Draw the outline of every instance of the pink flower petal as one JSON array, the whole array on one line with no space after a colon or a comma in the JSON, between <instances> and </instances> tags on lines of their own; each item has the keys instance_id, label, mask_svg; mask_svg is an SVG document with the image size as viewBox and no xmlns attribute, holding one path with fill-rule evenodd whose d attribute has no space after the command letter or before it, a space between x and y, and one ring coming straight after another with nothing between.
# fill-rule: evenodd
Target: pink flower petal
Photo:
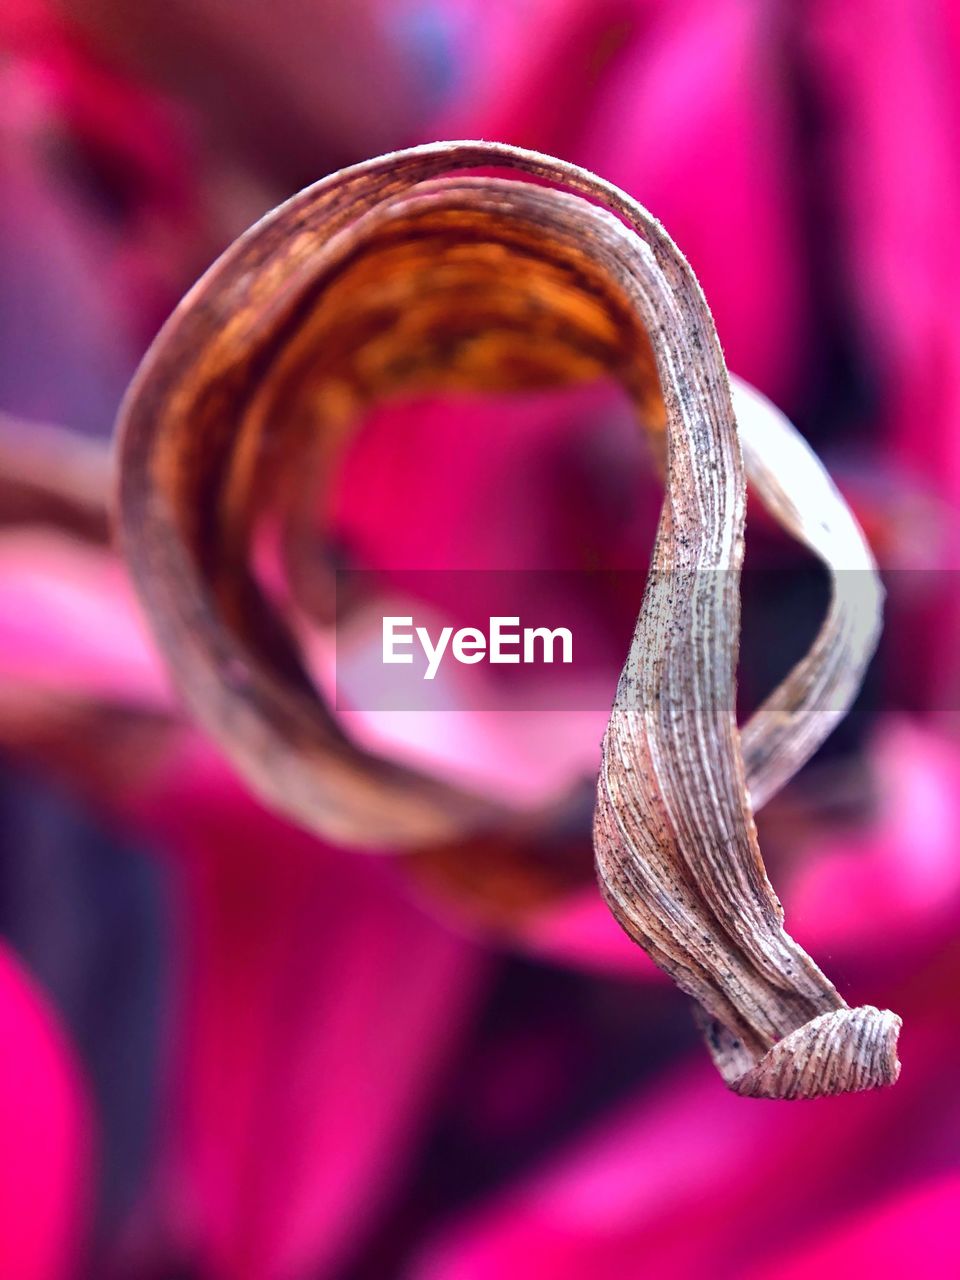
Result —
<instances>
[{"instance_id":1,"label":"pink flower petal","mask_svg":"<svg viewBox=\"0 0 960 1280\"><path fill-rule=\"evenodd\" d=\"M710 1275L728 1280L748 1274L765 1275L764 1262L787 1257L848 1218L954 1165L960 1130L960 1112L951 1067L960 1046L956 1027L943 1020L943 993L955 990L958 974L956 952L946 952L901 988L873 994L904 1014L904 1073L896 1089L808 1103L752 1104L723 1090L703 1061L680 1068L529 1175L463 1215L426 1245L410 1273L415 1280L488 1280L531 1274L557 1280L631 1280L662 1275L684 1280ZM914 1242L917 1274L938 1274L939 1232L917 1232Z\"/></svg>"},{"instance_id":2,"label":"pink flower petal","mask_svg":"<svg viewBox=\"0 0 960 1280\"><path fill-rule=\"evenodd\" d=\"M350 1250L406 1167L433 1092L479 993L480 953L415 908L399 891L393 870L379 860L338 852L268 817L214 766L205 774L194 760L169 795L158 800L153 826L182 861L183 1024L174 1048L175 1070L158 1228L182 1257L200 1256L207 1276L236 1280L328 1274Z\"/></svg>"},{"instance_id":3,"label":"pink flower petal","mask_svg":"<svg viewBox=\"0 0 960 1280\"><path fill-rule=\"evenodd\" d=\"M144 628L127 577L114 554L49 532L28 529L0 534L0 682L105 700L129 701L162 709L169 705L168 685L158 655Z\"/></svg>"},{"instance_id":4,"label":"pink flower petal","mask_svg":"<svg viewBox=\"0 0 960 1280\"><path fill-rule=\"evenodd\" d=\"M0 1147L0 1275L14 1280L67 1280L74 1275L79 1241L89 1203L90 1118L76 1063L53 1014L7 950L0 948Z\"/></svg>"},{"instance_id":5,"label":"pink flower petal","mask_svg":"<svg viewBox=\"0 0 960 1280\"><path fill-rule=\"evenodd\" d=\"M796 1256L760 1269L755 1280L807 1280L811 1276L869 1275L881 1278L923 1273L922 1258L932 1269L928 1274L947 1275L960 1273L960 1232L956 1229L960 1210L960 1174L949 1173L896 1196L845 1221L813 1245L798 1252Z\"/></svg>"},{"instance_id":6,"label":"pink flower petal","mask_svg":"<svg viewBox=\"0 0 960 1280\"><path fill-rule=\"evenodd\" d=\"M939 932L952 930L960 908L960 865L956 853L960 842L960 747L950 738L904 718L885 721L874 742L871 757L875 773L878 814L862 831L798 850L795 874L785 891L786 908L814 953L838 947L862 954L869 948L883 952L912 943L927 944Z\"/></svg>"}]
</instances>

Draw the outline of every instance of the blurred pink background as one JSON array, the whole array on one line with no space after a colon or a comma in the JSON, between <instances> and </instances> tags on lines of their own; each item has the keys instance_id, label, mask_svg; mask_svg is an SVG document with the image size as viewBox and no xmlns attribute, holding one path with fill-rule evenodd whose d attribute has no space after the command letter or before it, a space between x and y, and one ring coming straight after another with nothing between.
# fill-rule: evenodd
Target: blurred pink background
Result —
<instances>
[{"instance_id":1,"label":"blurred pink background","mask_svg":"<svg viewBox=\"0 0 960 1280\"><path fill-rule=\"evenodd\" d=\"M731 368L777 400L820 451L870 536L890 585L887 637L853 714L799 778L759 818L761 842L791 929L849 998L902 1014L902 1081L888 1092L805 1103L756 1103L727 1094L700 1044L685 1000L616 929L593 886L588 820L599 730L592 720L460 722L392 748L494 791L581 787L583 802L533 856L504 844L379 860L327 846L264 812L181 715L103 528L68 528L57 514L0 497L0 1273L11 1280L523 1280L960 1275L960 939L960 186L960 8L933 0L688 0L233 0L5 0L0 26L0 460L29 458L44 423L70 433L31 465L77 466L96 491L120 395L158 326L199 273L254 219L311 180L380 151L434 138L481 137L531 146L586 165L630 191L662 220L701 277ZM342 476L335 520L345 556L376 568L638 568L646 564L659 493L619 400L580 392L506 406L406 406L368 424ZM818 579L751 507L747 563L792 566L788 590L746 589L743 685L755 699L784 671L822 602ZM611 593L570 605L601 612L615 638L638 607Z\"/></svg>"}]
</instances>

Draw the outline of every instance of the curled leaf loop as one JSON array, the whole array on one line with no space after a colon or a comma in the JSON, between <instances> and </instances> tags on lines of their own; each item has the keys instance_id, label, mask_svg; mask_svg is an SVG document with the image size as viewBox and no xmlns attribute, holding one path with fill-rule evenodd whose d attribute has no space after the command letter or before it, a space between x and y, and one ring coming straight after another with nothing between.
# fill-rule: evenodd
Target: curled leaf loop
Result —
<instances>
[{"instance_id":1,"label":"curled leaf loop","mask_svg":"<svg viewBox=\"0 0 960 1280\"><path fill-rule=\"evenodd\" d=\"M644 600L605 736L594 829L601 890L620 925L696 1000L710 1051L727 1084L744 1095L796 1097L871 1087L896 1080L898 1017L869 1007L851 1010L810 957L789 936L760 854L752 813L810 756L852 701L877 638L881 596L871 556L855 521L813 454L772 405L729 377L710 313L691 268L659 223L627 194L574 165L504 145L464 142L436 144L387 155L332 175L282 205L233 245L186 297L149 352L125 400L120 423L120 522L126 554L155 632L190 708L261 795L283 812L330 838L357 845L416 848L518 820L492 803L398 763L373 756L349 739L307 674L295 638L252 570L254 532L269 511L279 511L292 590L315 620L330 616L329 581L296 550L304 510L319 508L342 445L371 403L424 390L514 391L616 377L644 425L664 446L665 497ZM823 559L834 576L832 606L810 652L740 732L734 715L747 474L775 518Z\"/></svg>"}]
</instances>

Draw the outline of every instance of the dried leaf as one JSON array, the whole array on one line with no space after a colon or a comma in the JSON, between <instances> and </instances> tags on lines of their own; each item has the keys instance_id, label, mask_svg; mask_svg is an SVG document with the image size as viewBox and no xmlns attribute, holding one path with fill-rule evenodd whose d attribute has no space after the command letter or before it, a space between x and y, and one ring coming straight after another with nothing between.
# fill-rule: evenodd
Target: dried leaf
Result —
<instances>
[{"instance_id":1,"label":"dried leaf","mask_svg":"<svg viewBox=\"0 0 960 1280\"><path fill-rule=\"evenodd\" d=\"M754 810L760 809L808 760L849 709L878 642L881 626L883 592L871 551L856 520L812 450L782 413L757 391L735 377L730 379L747 476L768 511L784 528L819 557L831 574L831 604L814 646L743 727L741 739L748 790Z\"/></svg>"},{"instance_id":2,"label":"dried leaf","mask_svg":"<svg viewBox=\"0 0 960 1280\"><path fill-rule=\"evenodd\" d=\"M595 823L597 862L603 892L617 920L698 1003L712 1054L729 1086L746 1095L796 1097L870 1087L896 1079L898 1018L869 1007L850 1010L817 966L787 934L758 849L752 811L806 760L850 703L875 643L881 601L871 557L856 524L815 458L785 420L746 387L731 386L710 314L691 270L663 229L638 203L597 177L557 160L493 143L445 143L397 153L336 173L276 210L233 246L184 300L143 362L121 414L120 511L124 545L148 614L189 706L256 789L282 811L329 837L356 844L417 848L479 830L542 824L543 815L519 817L428 776L366 753L348 739L310 681L289 630L250 568L256 528L271 513L284 524L291 589L316 620L331 617L329 575L303 555L303 512L320 505L343 443L372 402L424 390L504 391L564 385L612 375L623 384L646 427L665 443L666 492L646 595L605 738ZM745 490L736 404L750 477L773 515L826 562L835 581L832 605L815 646L739 734L734 711ZM519 171L527 179L462 176L475 168Z\"/></svg>"}]
</instances>

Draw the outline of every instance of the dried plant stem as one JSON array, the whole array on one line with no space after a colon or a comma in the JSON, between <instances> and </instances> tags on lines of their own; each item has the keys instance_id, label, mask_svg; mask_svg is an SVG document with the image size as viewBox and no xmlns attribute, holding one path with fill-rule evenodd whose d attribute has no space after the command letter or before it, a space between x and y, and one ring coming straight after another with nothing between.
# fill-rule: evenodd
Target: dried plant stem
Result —
<instances>
[{"instance_id":1,"label":"dried plant stem","mask_svg":"<svg viewBox=\"0 0 960 1280\"><path fill-rule=\"evenodd\" d=\"M306 675L294 641L250 570L252 533L270 504L285 511L295 591L309 592L315 616L324 615L324 581L295 550L308 485L319 503L343 442L371 403L428 389L504 391L570 384L612 375L624 385L645 425L665 441L666 491L647 590L606 733L595 823L597 865L604 895L618 921L698 1003L713 1058L732 1089L757 1096L798 1097L870 1087L895 1080L898 1018L869 1007L852 1010L787 932L759 853L752 810L792 776L850 704L876 640L880 595L870 554L853 519L817 461L785 420L747 388L731 386L709 310L690 268L658 222L624 193L574 165L510 147L470 142L438 144L385 156L331 176L273 212L230 249L180 305L141 367L120 416L120 514L124 546L149 616L187 702L255 788L279 809L329 837L356 844L413 848L512 821L506 811L415 771L370 755L348 740ZM775 517L822 558L834 574L834 601L812 650L740 733L734 712L745 494L741 433L750 477ZM550 187L512 178L462 176L473 168L517 171Z\"/></svg>"}]
</instances>

